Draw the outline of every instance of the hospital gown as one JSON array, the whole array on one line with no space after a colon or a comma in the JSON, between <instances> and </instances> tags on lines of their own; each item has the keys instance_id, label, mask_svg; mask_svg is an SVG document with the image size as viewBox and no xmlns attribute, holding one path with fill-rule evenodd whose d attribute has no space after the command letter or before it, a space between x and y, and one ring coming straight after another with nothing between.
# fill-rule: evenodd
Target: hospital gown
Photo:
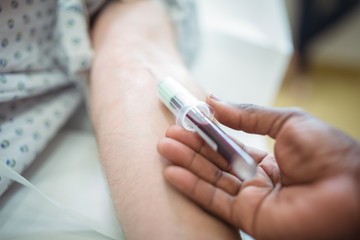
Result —
<instances>
[{"instance_id":1,"label":"hospital gown","mask_svg":"<svg viewBox=\"0 0 360 240\"><path fill-rule=\"evenodd\" d=\"M89 36L90 22L96 14L106 4L107 0L0 0L0 160L17 172L22 173L27 166L32 163L71 116L83 100L83 87L86 83L93 55ZM177 27L178 45L185 62L189 63L193 57L197 43L197 29L194 2L189 0L165 0L164 4ZM0 197L12 182L5 177L0 176Z\"/></svg>"}]
</instances>

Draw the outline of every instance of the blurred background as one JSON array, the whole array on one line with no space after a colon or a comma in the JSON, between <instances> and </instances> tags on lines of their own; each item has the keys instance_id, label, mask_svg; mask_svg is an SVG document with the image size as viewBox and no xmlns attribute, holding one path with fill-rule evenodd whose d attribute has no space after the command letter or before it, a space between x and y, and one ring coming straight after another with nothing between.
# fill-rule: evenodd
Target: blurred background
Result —
<instances>
[{"instance_id":1,"label":"blurred background","mask_svg":"<svg viewBox=\"0 0 360 240\"><path fill-rule=\"evenodd\" d=\"M232 102L242 102L285 107L290 106L298 106L359 140L360 140L360 9L359 0L252 0L198 0L199 10L200 27L202 32L200 53L194 69L195 76L207 91ZM257 139L253 145L250 139L250 145L259 146Z\"/></svg>"},{"instance_id":2,"label":"blurred background","mask_svg":"<svg viewBox=\"0 0 360 240\"><path fill-rule=\"evenodd\" d=\"M358 0L300 0L296 1L286 0L285 3L290 23L294 46L294 53L280 90L274 101L274 106L299 106L336 127L341 129L358 140L360 140L360 24L360 5Z\"/></svg>"},{"instance_id":3,"label":"blurred background","mask_svg":"<svg viewBox=\"0 0 360 240\"><path fill-rule=\"evenodd\" d=\"M296 106L302 108L331 125L336 127L360 141L360 5L358 0L199 0L199 16L202 35L200 53L194 68L195 77L203 85L204 89L226 100L239 103L253 103L257 104L283 107ZM241 133L227 129L232 134L247 145L266 150L271 151L274 141L260 136ZM244 240L253 239L242 233Z\"/></svg>"}]
</instances>

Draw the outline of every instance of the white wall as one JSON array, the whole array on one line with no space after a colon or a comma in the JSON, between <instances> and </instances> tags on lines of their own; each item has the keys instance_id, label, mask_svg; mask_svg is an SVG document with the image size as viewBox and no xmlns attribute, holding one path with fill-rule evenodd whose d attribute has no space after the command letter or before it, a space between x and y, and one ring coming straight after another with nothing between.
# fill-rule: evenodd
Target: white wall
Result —
<instances>
[{"instance_id":1,"label":"white wall","mask_svg":"<svg viewBox=\"0 0 360 240\"><path fill-rule=\"evenodd\" d=\"M194 76L206 91L214 94L226 100L237 103L250 103L262 105L271 105L279 89L291 55L293 50L285 7L283 0L199 0L199 12L202 35L200 52L193 70ZM268 147L266 139L258 135L247 135L241 132L227 130L230 134L247 145L267 151Z\"/></svg>"},{"instance_id":2,"label":"white wall","mask_svg":"<svg viewBox=\"0 0 360 240\"><path fill-rule=\"evenodd\" d=\"M200 53L194 68L194 75L207 91L233 102L244 102L265 105L271 105L281 84L285 72L288 66L288 62L293 50L285 7L283 0L200 0L199 5L200 23L202 32L201 47Z\"/></svg>"}]
</instances>

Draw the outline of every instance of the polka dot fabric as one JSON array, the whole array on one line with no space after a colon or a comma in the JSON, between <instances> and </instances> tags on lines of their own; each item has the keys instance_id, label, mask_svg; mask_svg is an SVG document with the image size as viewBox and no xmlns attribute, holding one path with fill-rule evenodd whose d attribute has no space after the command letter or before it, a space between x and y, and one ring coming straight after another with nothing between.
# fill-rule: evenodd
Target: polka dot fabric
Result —
<instances>
[{"instance_id":1,"label":"polka dot fabric","mask_svg":"<svg viewBox=\"0 0 360 240\"><path fill-rule=\"evenodd\" d=\"M68 88L41 95L35 98L25 99L21 99L14 101L0 104L0 121L1 125L0 132L0 146L1 160L17 172L21 172L33 161L55 134L57 130L62 126L66 119L70 116L74 109L80 101L80 96L77 90L73 88ZM0 193L4 192L11 183L7 178L1 178L0 187Z\"/></svg>"},{"instance_id":2,"label":"polka dot fabric","mask_svg":"<svg viewBox=\"0 0 360 240\"><path fill-rule=\"evenodd\" d=\"M82 100L80 90L86 80L87 73L91 65L92 52L89 34L89 23L92 16L105 4L107 0L0 0L0 160L20 174L32 162L71 115ZM193 56L196 39L194 17L194 5L191 0L162 0L177 26L179 47L182 51L185 61L189 60ZM8 187L11 182L6 178L0 176L0 196Z\"/></svg>"},{"instance_id":3,"label":"polka dot fabric","mask_svg":"<svg viewBox=\"0 0 360 240\"><path fill-rule=\"evenodd\" d=\"M86 72L91 66L92 52L89 37L89 21L92 15L105 1L97 0L90 1L74 0L0 0L0 160L15 170L20 173L34 160L69 117L79 104L81 100L81 95L77 86L80 81L85 81ZM0 176L0 195L6 190L10 183L9 179Z\"/></svg>"},{"instance_id":4,"label":"polka dot fabric","mask_svg":"<svg viewBox=\"0 0 360 240\"><path fill-rule=\"evenodd\" d=\"M61 1L51 0L2 0L0 3L0 39L1 43L0 50L0 101L9 101L15 98L27 97L40 94L50 90L70 83L76 81L80 72L86 71L90 67L92 54L89 37L88 24L89 18L95 10L94 6L99 7L105 1L89 1L87 5L80 0L65 0ZM92 12L88 11L86 6L92 6Z\"/></svg>"}]
</instances>

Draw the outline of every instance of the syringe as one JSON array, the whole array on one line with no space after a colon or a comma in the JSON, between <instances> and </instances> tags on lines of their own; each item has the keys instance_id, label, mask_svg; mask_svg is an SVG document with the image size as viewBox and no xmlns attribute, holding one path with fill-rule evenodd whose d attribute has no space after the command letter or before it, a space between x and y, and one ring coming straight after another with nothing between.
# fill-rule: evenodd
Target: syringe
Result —
<instances>
[{"instance_id":1,"label":"syringe","mask_svg":"<svg viewBox=\"0 0 360 240\"><path fill-rule=\"evenodd\" d=\"M215 151L219 152L220 155L229 162L234 173L242 180L248 179L254 176L256 172L256 165L254 160L230 137L214 122L212 121L214 114L211 108L204 102L200 101L190 94L186 89L173 79L169 77L166 77L158 83L158 93L161 100L175 116L177 125L179 125L190 131L197 132L204 141Z\"/></svg>"}]
</instances>

